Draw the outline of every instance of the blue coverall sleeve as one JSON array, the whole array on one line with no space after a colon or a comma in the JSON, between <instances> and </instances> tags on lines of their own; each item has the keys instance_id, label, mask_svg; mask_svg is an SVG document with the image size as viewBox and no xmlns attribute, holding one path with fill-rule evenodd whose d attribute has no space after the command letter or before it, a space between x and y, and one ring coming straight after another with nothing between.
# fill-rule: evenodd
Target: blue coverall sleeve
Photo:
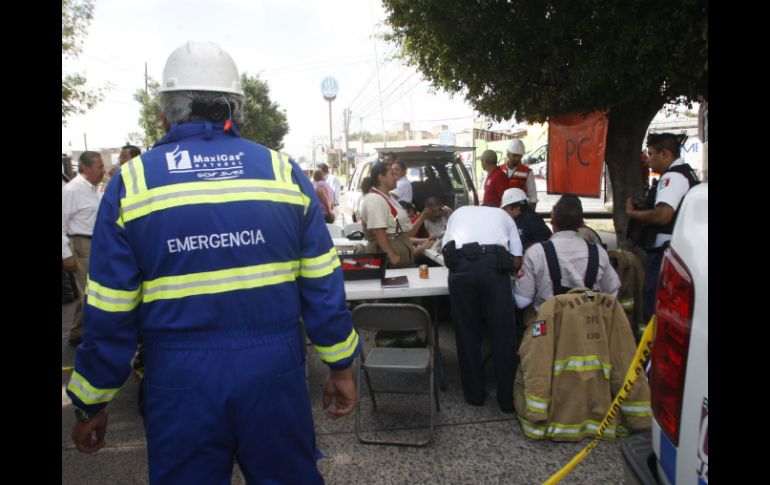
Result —
<instances>
[{"instance_id":1,"label":"blue coverall sleeve","mask_svg":"<svg viewBox=\"0 0 770 485\"><path fill-rule=\"evenodd\" d=\"M138 307L141 302L142 278L137 262L129 246L121 220L120 199L125 190L119 171L109 183L99 207L93 233L84 312L84 330L83 341L77 352L73 374L67 388L67 393L75 405L91 414L106 406L116 395L130 373L130 361L136 350L138 329Z\"/></svg>"},{"instance_id":2,"label":"blue coverall sleeve","mask_svg":"<svg viewBox=\"0 0 770 485\"><path fill-rule=\"evenodd\" d=\"M333 370L341 370L349 367L360 351L359 337L353 328L351 312L347 310L343 276L339 258L320 210L320 204L312 185L294 161L290 161L293 167L292 177L306 196L310 199L310 203L304 215L302 230L300 276L298 280L301 300L301 310L307 334L321 359Z\"/></svg>"}]
</instances>

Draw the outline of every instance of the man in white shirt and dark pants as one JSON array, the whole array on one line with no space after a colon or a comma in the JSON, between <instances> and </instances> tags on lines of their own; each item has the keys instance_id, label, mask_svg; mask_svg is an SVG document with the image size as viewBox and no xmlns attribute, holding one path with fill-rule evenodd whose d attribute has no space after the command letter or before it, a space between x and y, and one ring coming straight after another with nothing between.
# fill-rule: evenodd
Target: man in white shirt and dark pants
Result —
<instances>
[{"instance_id":1,"label":"man in white shirt and dark pants","mask_svg":"<svg viewBox=\"0 0 770 485\"><path fill-rule=\"evenodd\" d=\"M516 353L518 345L516 341L514 305L511 289L511 275L521 265L522 247L516 224L502 209L482 206L463 206L453 212L448 221L443 239L445 264L449 270L448 284L451 301L453 319L455 323L458 357L465 400L472 405L483 406L486 395L481 348L481 328L484 320L490 335L497 388L497 398L501 411L508 413L513 412L513 381L516 369Z\"/></svg>"},{"instance_id":2,"label":"man in white shirt and dark pants","mask_svg":"<svg viewBox=\"0 0 770 485\"><path fill-rule=\"evenodd\" d=\"M78 345L82 339L83 307L90 253L91 238L99 204L101 199L99 187L104 175L104 164L101 156L98 152L86 151L79 156L79 174L66 185L62 192L62 260L65 268L72 270L75 274L80 296L78 300L68 340L70 345Z\"/></svg>"}]
</instances>

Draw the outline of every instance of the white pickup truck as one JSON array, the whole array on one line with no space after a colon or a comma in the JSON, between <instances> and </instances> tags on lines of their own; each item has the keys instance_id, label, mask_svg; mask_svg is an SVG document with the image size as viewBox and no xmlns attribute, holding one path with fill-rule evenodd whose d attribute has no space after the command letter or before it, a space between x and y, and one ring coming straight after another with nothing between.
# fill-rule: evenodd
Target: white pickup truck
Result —
<instances>
[{"instance_id":1,"label":"white pickup truck","mask_svg":"<svg viewBox=\"0 0 770 485\"><path fill-rule=\"evenodd\" d=\"M708 484L708 183L702 183L690 189L683 200L672 235L671 246L666 251L659 279L656 300L657 329L652 352L650 383L653 414L652 433L637 434L623 441L621 448L624 456L626 484Z\"/></svg>"}]
</instances>

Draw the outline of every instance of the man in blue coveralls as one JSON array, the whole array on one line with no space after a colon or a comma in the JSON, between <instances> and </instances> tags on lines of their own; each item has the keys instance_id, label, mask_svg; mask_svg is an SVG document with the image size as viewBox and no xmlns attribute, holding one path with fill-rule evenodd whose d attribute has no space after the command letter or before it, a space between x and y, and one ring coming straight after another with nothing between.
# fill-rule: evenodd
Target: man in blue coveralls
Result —
<instances>
[{"instance_id":1,"label":"man in blue coveralls","mask_svg":"<svg viewBox=\"0 0 770 485\"><path fill-rule=\"evenodd\" d=\"M71 436L80 452L93 453L103 447L108 418L105 408L129 376L139 328L145 344L145 417L150 483L230 483L234 457L249 483L322 483L305 374L305 348L301 322L320 357L331 369L324 388L323 403L332 419L350 414L357 399L350 366L361 348L346 305L341 265L325 225L314 189L295 162L280 153L240 137L236 128L242 124L244 100L238 69L230 56L215 44L190 42L173 51L165 65L160 93L161 118L167 133L151 150L124 164L109 184L100 205L93 235L85 314L86 331L67 390L78 417Z\"/></svg>"}]
</instances>

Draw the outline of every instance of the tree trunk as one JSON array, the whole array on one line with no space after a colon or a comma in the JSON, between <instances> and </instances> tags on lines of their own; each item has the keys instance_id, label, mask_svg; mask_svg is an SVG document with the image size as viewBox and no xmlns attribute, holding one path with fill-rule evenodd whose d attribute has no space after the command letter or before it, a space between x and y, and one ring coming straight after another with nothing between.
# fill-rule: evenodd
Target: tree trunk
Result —
<instances>
[{"instance_id":1,"label":"tree trunk","mask_svg":"<svg viewBox=\"0 0 770 485\"><path fill-rule=\"evenodd\" d=\"M626 211L626 200L630 196L634 199L641 198L643 190L640 163L640 152L643 147L646 132L653 118L663 105L663 100L657 99L645 103L621 105L614 108L608 113L608 125L607 142L605 158L611 181L613 198L613 218L616 231L618 248L629 248L633 245L625 239L628 222Z\"/></svg>"}]
</instances>

